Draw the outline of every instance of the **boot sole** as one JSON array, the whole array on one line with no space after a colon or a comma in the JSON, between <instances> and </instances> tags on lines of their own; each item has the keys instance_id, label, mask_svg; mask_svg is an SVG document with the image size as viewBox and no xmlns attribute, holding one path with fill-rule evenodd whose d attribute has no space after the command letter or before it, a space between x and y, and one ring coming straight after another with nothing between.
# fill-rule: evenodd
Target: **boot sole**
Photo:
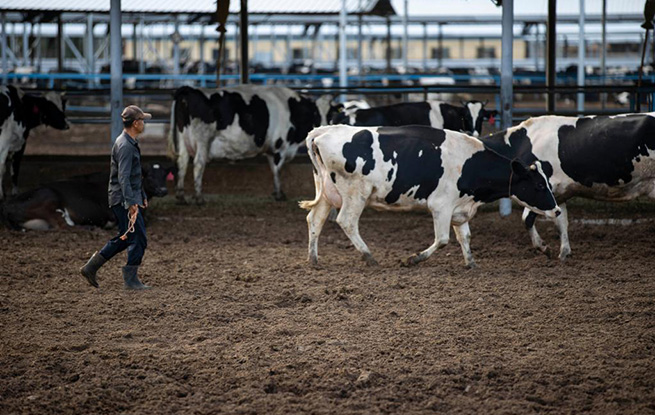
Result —
<instances>
[{"instance_id":1,"label":"boot sole","mask_svg":"<svg viewBox=\"0 0 655 415\"><path fill-rule=\"evenodd\" d=\"M85 278L90 285L96 288L99 288L99 285L93 276L88 275L85 273L83 268L81 268L80 271L81 275Z\"/></svg>"}]
</instances>

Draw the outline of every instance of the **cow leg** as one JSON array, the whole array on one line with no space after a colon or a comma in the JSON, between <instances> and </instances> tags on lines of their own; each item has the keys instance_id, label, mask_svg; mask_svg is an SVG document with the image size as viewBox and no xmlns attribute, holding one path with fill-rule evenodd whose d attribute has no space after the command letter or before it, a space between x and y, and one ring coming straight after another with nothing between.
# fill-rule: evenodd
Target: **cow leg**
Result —
<instances>
[{"instance_id":1,"label":"cow leg","mask_svg":"<svg viewBox=\"0 0 655 415\"><path fill-rule=\"evenodd\" d=\"M331 208L330 204L325 199L321 198L318 204L312 208L307 217L309 241L308 246L308 261L315 267L318 263L318 240L323 227L330 212Z\"/></svg>"},{"instance_id":2,"label":"cow leg","mask_svg":"<svg viewBox=\"0 0 655 415\"><path fill-rule=\"evenodd\" d=\"M176 189L176 198L180 204L187 204L184 194L184 188L185 176L187 171L189 160L189 155L187 151L186 147L182 141L178 146L180 150L177 159L178 172L177 176Z\"/></svg>"},{"instance_id":3,"label":"cow leg","mask_svg":"<svg viewBox=\"0 0 655 415\"><path fill-rule=\"evenodd\" d=\"M549 246L545 244L536 229L535 223L536 215L535 213L526 208L525 207L522 217L524 224L528 231L533 247L535 248L549 257L551 256L551 252Z\"/></svg>"},{"instance_id":4,"label":"cow leg","mask_svg":"<svg viewBox=\"0 0 655 415\"><path fill-rule=\"evenodd\" d=\"M559 259L563 261L571 254L571 250L569 242L568 231L568 215L566 206L565 202L559 205L561 209L561 213L555 220L558 230L560 234L560 250Z\"/></svg>"},{"instance_id":5,"label":"cow leg","mask_svg":"<svg viewBox=\"0 0 655 415\"><path fill-rule=\"evenodd\" d=\"M366 261L367 265L371 266L378 265L377 261L373 257L368 247L359 234L359 230L358 226L360 217L365 207L365 200L358 197L351 197L349 198L343 198L343 203L336 220L339 225L349 238L355 247L362 255L362 259ZM370 188L363 190L362 194L370 194Z\"/></svg>"},{"instance_id":6,"label":"cow leg","mask_svg":"<svg viewBox=\"0 0 655 415\"><path fill-rule=\"evenodd\" d=\"M273 174L274 188L273 196L276 201L286 201L286 196L283 191L282 193L280 180L279 173L284 162L283 158L277 153L278 158L274 155L266 154L271 170ZM275 162L277 158L277 163Z\"/></svg>"},{"instance_id":7,"label":"cow leg","mask_svg":"<svg viewBox=\"0 0 655 415\"><path fill-rule=\"evenodd\" d=\"M11 174L12 186L11 195L13 196L17 195L19 191L18 188L18 179L20 168L20 164L25 150L26 142L19 151L13 153L12 157L12 161L10 166L11 168Z\"/></svg>"},{"instance_id":8,"label":"cow leg","mask_svg":"<svg viewBox=\"0 0 655 415\"><path fill-rule=\"evenodd\" d=\"M447 245L449 241L451 214L440 213L435 210L432 210L434 230L435 234L435 240L433 244L425 250L417 254L411 256L400 262L404 266L412 266L427 259L437 250ZM451 210L442 209L441 208L442 213L446 211L450 212Z\"/></svg>"},{"instance_id":9,"label":"cow leg","mask_svg":"<svg viewBox=\"0 0 655 415\"><path fill-rule=\"evenodd\" d=\"M466 266L469 268L474 268L477 266L473 258L472 253L470 247L470 241L471 235L469 226L468 222L458 226L453 226L455 233L457 239L461 247L464 257Z\"/></svg>"},{"instance_id":10,"label":"cow leg","mask_svg":"<svg viewBox=\"0 0 655 415\"><path fill-rule=\"evenodd\" d=\"M4 186L3 187L4 181L3 183L4 176L6 169L6 164L8 153L8 148L0 148L0 201L4 199L4 194L3 190Z\"/></svg>"},{"instance_id":11,"label":"cow leg","mask_svg":"<svg viewBox=\"0 0 655 415\"><path fill-rule=\"evenodd\" d=\"M194 177L195 201L197 205L201 205L205 203L205 200L202 194L202 180L207 161L208 150L205 144L198 141L198 146L196 154L194 158Z\"/></svg>"}]
</instances>

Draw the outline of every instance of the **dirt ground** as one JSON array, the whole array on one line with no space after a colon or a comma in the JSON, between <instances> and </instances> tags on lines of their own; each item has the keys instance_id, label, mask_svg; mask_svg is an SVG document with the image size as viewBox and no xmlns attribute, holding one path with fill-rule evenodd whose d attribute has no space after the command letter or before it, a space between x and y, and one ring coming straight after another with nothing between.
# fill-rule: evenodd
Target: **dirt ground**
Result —
<instances>
[{"instance_id":1,"label":"dirt ground","mask_svg":"<svg viewBox=\"0 0 655 415\"><path fill-rule=\"evenodd\" d=\"M203 207L175 205L172 197L152 201L149 241L141 276L153 289L146 292L125 292L120 275L124 254L108 263L99 273L100 289L92 289L78 273L79 267L115 233L109 230L72 229L44 232L10 232L0 227L0 413L276 414L469 413L655 413L655 245L655 205L644 202L616 205L580 202L570 205L572 256L565 264L532 251L518 211L502 220L491 206L471 221L472 249L479 268L468 271L453 235L451 244L415 268L401 268L398 261L432 243L432 227L428 214L366 212L361 223L362 233L381 265L367 268L336 223L328 223L319 242L320 270L308 267L305 212L296 207L297 200L314 196L310 165L301 160L289 166L282 175L289 202L272 202L272 180L265 161L210 165L204 178L211 202ZM109 160L79 159L67 160L27 158L22 181L24 190L41 180L105 168ZM557 235L551 224L541 221L537 225L550 246L557 249ZM580 220L609 218L640 219L622 227Z\"/></svg>"}]
</instances>

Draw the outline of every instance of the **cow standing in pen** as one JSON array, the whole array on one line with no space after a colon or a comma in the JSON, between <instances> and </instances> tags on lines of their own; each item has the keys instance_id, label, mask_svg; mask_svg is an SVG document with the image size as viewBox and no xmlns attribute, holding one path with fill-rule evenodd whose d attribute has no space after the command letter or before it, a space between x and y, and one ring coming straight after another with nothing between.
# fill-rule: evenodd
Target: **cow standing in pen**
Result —
<instances>
[{"instance_id":1,"label":"cow standing in pen","mask_svg":"<svg viewBox=\"0 0 655 415\"><path fill-rule=\"evenodd\" d=\"M546 116L531 118L508 130L508 137L521 136L529 140L536 156L542 160L554 194L563 212L555 221L560 234L560 259L564 261L571 252L568 234L568 218L566 201L575 196L604 201L628 201L644 195L655 199L655 113L609 116L570 117L558 116ZM535 229L535 215L525 210L523 217L534 247L549 255L549 250Z\"/></svg>"},{"instance_id":2,"label":"cow standing in pen","mask_svg":"<svg viewBox=\"0 0 655 415\"><path fill-rule=\"evenodd\" d=\"M364 208L369 206L379 210L404 211L419 209L429 210L433 216L435 237L434 243L427 249L408 258L403 264L411 265L424 261L435 251L448 243L450 226L454 228L468 267L476 266L469 247L470 233L468 222L475 214L480 205L505 197L511 197L531 211L551 217L560 213L540 163L531 150L529 143L524 137L512 137L507 143L503 132L499 132L484 142L461 133L420 126L392 127L354 127L341 125L317 128L307 136L308 153L314 166L315 200L301 202L299 206L310 211L307 217L309 236L309 261L315 265L318 261L318 239L331 207L340 208L337 222L369 265L377 263L359 233L359 218Z\"/></svg>"},{"instance_id":3,"label":"cow standing in pen","mask_svg":"<svg viewBox=\"0 0 655 415\"><path fill-rule=\"evenodd\" d=\"M478 101L470 101L460 106L456 106L440 101L426 101L424 102L410 102L364 109L343 110L331 119L331 124L344 124L356 126L391 126L422 125L462 132L478 137L482 132L482 122L491 119L498 113L494 110L488 110L484 109L485 103Z\"/></svg>"},{"instance_id":4,"label":"cow standing in pen","mask_svg":"<svg viewBox=\"0 0 655 415\"><path fill-rule=\"evenodd\" d=\"M50 92L41 97L23 93L19 88L9 85L0 87L0 200L4 199L3 182L7 161L10 161L12 188L11 194L18 195L18 178L21 160L25 149L27 137L32 129L40 125L52 126L57 129L64 130L69 128L65 115L65 101L60 93Z\"/></svg>"},{"instance_id":5,"label":"cow standing in pen","mask_svg":"<svg viewBox=\"0 0 655 415\"><path fill-rule=\"evenodd\" d=\"M243 85L238 87L220 89L210 94L190 87L182 87L176 91L171 112L171 126L168 140L170 152L177 160L179 174L177 179L176 194L178 200L184 202L184 181L189 159L193 159L195 198L197 204L205 202L202 195L202 178L207 162L212 159L240 160L264 154L268 159L274 178L274 196L276 200L285 200L278 173L283 165L293 159L311 129L322 124L326 124L331 108L330 97L321 97L315 102L296 93L288 88L267 86Z\"/></svg>"}]
</instances>

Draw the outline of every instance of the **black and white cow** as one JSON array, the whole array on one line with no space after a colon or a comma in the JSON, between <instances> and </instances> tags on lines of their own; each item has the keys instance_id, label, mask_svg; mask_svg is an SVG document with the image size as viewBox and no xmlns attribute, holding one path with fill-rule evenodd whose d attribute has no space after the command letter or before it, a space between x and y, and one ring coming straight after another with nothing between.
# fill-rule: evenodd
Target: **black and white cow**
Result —
<instances>
[{"instance_id":1,"label":"black and white cow","mask_svg":"<svg viewBox=\"0 0 655 415\"><path fill-rule=\"evenodd\" d=\"M0 87L0 200L4 199L3 180L6 169L7 160L11 160L12 195L18 194L18 176L20 168L20 164L30 130L40 125L47 125L62 130L70 128L64 115L65 101L60 93L50 92L41 97L23 93L19 88L9 85Z\"/></svg>"},{"instance_id":2,"label":"black and white cow","mask_svg":"<svg viewBox=\"0 0 655 415\"><path fill-rule=\"evenodd\" d=\"M477 137L482 133L482 122L491 119L497 115L497 111L484 109L485 103L477 101L470 101L460 106L456 106L440 101L425 101L423 102L415 102L403 103L366 109L344 110L330 120L332 124L344 124L356 126L392 126L421 125L430 126L434 128L465 132Z\"/></svg>"},{"instance_id":3,"label":"black and white cow","mask_svg":"<svg viewBox=\"0 0 655 415\"><path fill-rule=\"evenodd\" d=\"M307 139L308 152L314 166L315 200L299 202L301 207L310 211L307 217L309 233L309 261L315 265L318 260L317 248L319 235L331 208L340 208L337 222L369 265L377 264L359 233L358 222L363 209L368 206L379 210L406 211L416 209L426 209L433 213L435 240L429 248L405 260L403 264L412 265L427 259L433 252L447 244L451 224L461 246L467 267L475 266L469 245L470 233L468 222L475 214L479 205L510 196L522 205L537 213L553 217L560 213L540 163L532 153L527 138L516 137L508 144L500 134L483 142L473 137L457 132L421 126L391 127L356 127L341 125L317 128L310 133Z\"/></svg>"},{"instance_id":4,"label":"black and white cow","mask_svg":"<svg viewBox=\"0 0 655 415\"><path fill-rule=\"evenodd\" d=\"M568 234L568 220L566 201L575 196L605 201L628 201L640 196L655 198L655 113L609 116L570 117L558 116L546 116L531 118L508 130L508 138L515 136L527 137L531 144L535 155L542 161L554 194L562 209L562 214L555 219L560 235L560 259L564 260L571 252ZM550 253L534 226L535 217L529 212L524 212L523 218L528 229L534 246L545 253Z\"/></svg>"},{"instance_id":5,"label":"black and white cow","mask_svg":"<svg viewBox=\"0 0 655 415\"><path fill-rule=\"evenodd\" d=\"M182 87L176 91L171 111L171 126L169 136L169 149L178 164L179 172L176 189L176 195L180 201L184 201L184 180L189 159L193 157L195 197L197 203L202 203L202 178L206 163L211 159L239 160L263 154L267 156L274 178L274 196L277 201L285 198L280 185L279 172L282 166L293 158L311 129L322 124L327 124L327 117L331 107L329 96L321 97L315 102L283 87L243 85L218 90L210 94L190 87Z\"/></svg>"},{"instance_id":6,"label":"black and white cow","mask_svg":"<svg viewBox=\"0 0 655 415\"><path fill-rule=\"evenodd\" d=\"M70 178L42 185L32 190L22 193L0 205L0 220L10 229L17 230L21 229L44 230L78 225L103 227L107 228L115 225L115 217L108 205L107 194L107 184L109 180L109 172L99 172ZM173 166L165 167L154 163L152 166L144 165L142 169L144 190L148 199L165 196L167 192L166 181L172 181L177 169Z\"/></svg>"}]
</instances>

